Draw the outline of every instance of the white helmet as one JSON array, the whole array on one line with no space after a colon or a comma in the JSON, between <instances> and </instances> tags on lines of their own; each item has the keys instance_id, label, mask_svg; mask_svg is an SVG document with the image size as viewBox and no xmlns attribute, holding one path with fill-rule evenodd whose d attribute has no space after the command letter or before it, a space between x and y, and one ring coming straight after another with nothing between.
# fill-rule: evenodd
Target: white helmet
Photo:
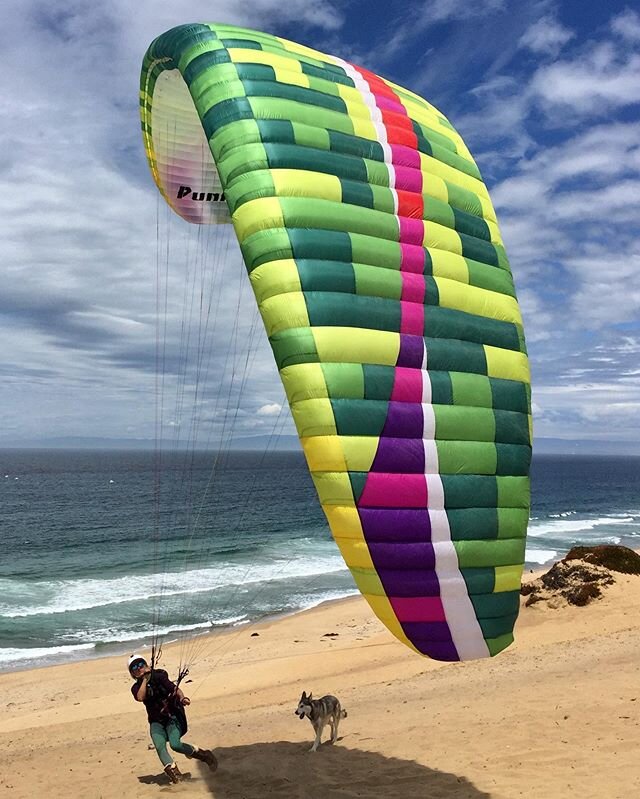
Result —
<instances>
[{"instance_id":1,"label":"white helmet","mask_svg":"<svg viewBox=\"0 0 640 799\"><path fill-rule=\"evenodd\" d=\"M128 669L130 674L132 673L132 669L135 664L139 664L148 665L145 657L138 654L134 654L130 656L128 663Z\"/></svg>"}]
</instances>

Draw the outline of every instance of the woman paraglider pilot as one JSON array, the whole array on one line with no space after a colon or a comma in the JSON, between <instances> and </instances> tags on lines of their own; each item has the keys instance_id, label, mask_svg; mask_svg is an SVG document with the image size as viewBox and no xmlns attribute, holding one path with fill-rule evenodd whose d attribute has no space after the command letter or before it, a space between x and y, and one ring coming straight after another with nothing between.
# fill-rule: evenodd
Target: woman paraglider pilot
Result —
<instances>
[{"instance_id":1,"label":"woman paraglider pilot","mask_svg":"<svg viewBox=\"0 0 640 799\"><path fill-rule=\"evenodd\" d=\"M132 654L128 662L129 673L135 681L131 688L132 695L136 701L143 702L147 711L151 738L159 758L170 781L175 784L181 780L181 772L167 749L167 743L173 751L206 763L213 772L217 769L217 759L211 750L199 748L180 739L187 733L187 722L184 707L190 704L190 700L175 683L171 681L165 670L150 667L144 657Z\"/></svg>"}]
</instances>

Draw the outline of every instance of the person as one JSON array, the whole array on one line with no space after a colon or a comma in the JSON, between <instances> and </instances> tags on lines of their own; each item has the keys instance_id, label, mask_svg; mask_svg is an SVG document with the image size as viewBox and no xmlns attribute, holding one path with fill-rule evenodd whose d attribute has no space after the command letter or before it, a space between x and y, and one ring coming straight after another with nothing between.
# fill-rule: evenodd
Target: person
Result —
<instances>
[{"instance_id":1,"label":"person","mask_svg":"<svg viewBox=\"0 0 640 799\"><path fill-rule=\"evenodd\" d=\"M187 729L187 722L184 707L190 704L189 698L170 680L167 672L162 669L151 669L144 657L140 655L132 655L127 662L130 675L135 681L130 690L135 700L144 703L150 727L151 738L165 772L172 783L178 783L182 776L180 770L167 749L167 742L173 751L206 763L213 772L217 767L217 759L211 750L203 749L181 740Z\"/></svg>"}]
</instances>

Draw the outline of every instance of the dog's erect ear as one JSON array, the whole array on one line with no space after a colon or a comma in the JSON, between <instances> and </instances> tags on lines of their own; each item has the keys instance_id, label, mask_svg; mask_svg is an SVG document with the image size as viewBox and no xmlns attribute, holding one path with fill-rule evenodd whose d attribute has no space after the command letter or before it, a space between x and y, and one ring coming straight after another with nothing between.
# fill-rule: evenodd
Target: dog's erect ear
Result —
<instances>
[{"instance_id":1,"label":"dog's erect ear","mask_svg":"<svg viewBox=\"0 0 640 799\"><path fill-rule=\"evenodd\" d=\"M308 700L311 700L312 698L312 693L309 693L308 698Z\"/></svg>"},{"instance_id":2,"label":"dog's erect ear","mask_svg":"<svg viewBox=\"0 0 640 799\"><path fill-rule=\"evenodd\" d=\"M306 692L304 691L302 692L301 701L304 701L306 698Z\"/></svg>"}]
</instances>

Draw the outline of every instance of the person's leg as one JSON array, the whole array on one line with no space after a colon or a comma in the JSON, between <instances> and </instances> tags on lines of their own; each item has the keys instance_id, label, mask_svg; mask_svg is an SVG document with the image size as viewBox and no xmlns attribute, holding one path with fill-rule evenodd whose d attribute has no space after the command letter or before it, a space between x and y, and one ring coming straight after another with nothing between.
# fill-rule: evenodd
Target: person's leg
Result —
<instances>
[{"instance_id":1,"label":"person's leg","mask_svg":"<svg viewBox=\"0 0 640 799\"><path fill-rule=\"evenodd\" d=\"M183 754L188 757L192 757L195 751L197 751L197 747L181 740L179 727L177 722L173 719L166 725L166 730L170 746L173 751Z\"/></svg>"},{"instance_id":2,"label":"person's leg","mask_svg":"<svg viewBox=\"0 0 640 799\"><path fill-rule=\"evenodd\" d=\"M159 758L164 766L167 766L173 764L173 759L167 749L168 736L163 725L157 722L152 722L150 728L151 738Z\"/></svg>"},{"instance_id":3,"label":"person's leg","mask_svg":"<svg viewBox=\"0 0 640 799\"><path fill-rule=\"evenodd\" d=\"M172 750L184 754L189 758L193 758L201 761L207 764L210 770L215 771L218 765L216 757L211 750L203 749L183 741L181 741L179 727L177 722L173 720L167 725L167 733Z\"/></svg>"}]
</instances>

